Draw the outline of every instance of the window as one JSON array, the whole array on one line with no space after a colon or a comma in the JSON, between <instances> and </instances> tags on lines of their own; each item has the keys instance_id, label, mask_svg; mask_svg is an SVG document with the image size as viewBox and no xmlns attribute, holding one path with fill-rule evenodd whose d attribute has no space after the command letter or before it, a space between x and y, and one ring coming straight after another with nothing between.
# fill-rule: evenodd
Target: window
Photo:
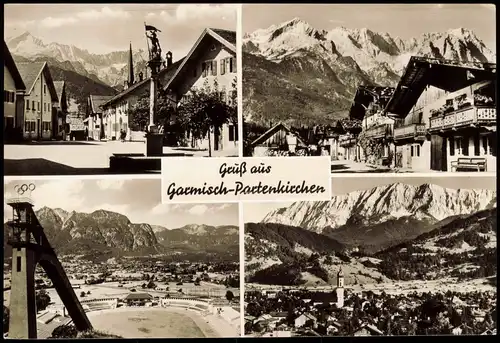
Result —
<instances>
[{"instance_id":1,"label":"window","mask_svg":"<svg viewBox=\"0 0 500 343\"><path fill-rule=\"evenodd\" d=\"M229 127L229 141L234 142L234 141L238 141L238 125L232 124L230 124Z\"/></svg>"},{"instance_id":2,"label":"window","mask_svg":"<svg viewBox=\"0 0 500 343\"><path fill-rule=\"evenodd\" d=\"M480 148L481 142L480 144L480 139L479 135L475 135L477 136L474 136L474 156L480 156Z\"/></svg>"},{"instance_id":3,"label":"window","mask_svg":"<svg viewBox=\"0 0 500 343\"><path fill-rule=\"evenodd\" d=\"M26 109L29 110L30 108L30 101L28 100L26 100Z\"/></svg>"},{"instance_id":4,"label":"window","mask_svg":"<svg viewBox=\"0 0 500 343\"><path fill-rule=\"evenodd\" d=\"M35 101L32 101L32 108L31 106L32 111L35 111Z\"/></svg>"},{"instance_id":5,"label":"window","mask_svg":"<svg viewBox=\"0 0 500 343\"><path fill-rule=\"evenodd\" d=\"M25 127L24 128L25 132L29 132L30 130L30 122L26 121L25 123Z\"/></svg>"},{"instance_id":6,"label":"window","mask_svg":"<svg viewBox=\"0 0 500 343\"><path fill-rule=\"evenodd\" d=\"M43 122L42 125L42 130L45 131L50 131L51 127L50 129L50 122Z\"/></svg>"},{"instance_id":7,"label":"window","mask_svg":"<svg viewBox=\"0 0 500 343\"><path fill-rule=\"evenodd\" d=\"M416 144L418 145L415 145L416 157L420 157L420 145Z\"/></svg>"},{"instance_id":8,"label":"window","mask_svg":"<svg viewBox=\"0 0 500 343\"><path fill-rule=\"evenodd\" d=\"M44 83L43 89L43 93L46 94L46 86Z\"/></svg>"},{"instance_id":9,"label":"window","mask_svg":"<svg viewBox=\"0 0 500 343\"><path fill-rule=\"evenodd\" d=\"M223 75L224 75L226 70L225 66L226 68L226 63L224 59L220 60L220 74Z\"/></svg>"},{"instance_id":10,"label":"window","mask_svg":"<svg viewBox=\"0 0 500 343\"><path fill-rule=\"evenodd\" d=\"M235 73L237 68L236 67L236 61L234 57L230 57L229 59L228 57L229 63L229 72L234 73Z\"/></svg>"},{"instance_id":11,"label":"window","mask_svg":"<svg viewBox=\"0 0 500 343\"><path fill-rule=\"evenodd\" d=\"M461 140L462 142L462 155L467 156L469 155L469 137L465 137Z\"/></svg>"},{"instance_id":12,"label":"window","mask_svg":"<svg viewBox=\"0 0 500 343\"><path fill-rule=\"evenodd\" d=\"M43 110L44 108L44 112L47 111L46 108L46 103L43 104L44 106Z\"/></svg>"},{"instance_id":13,"label":"window","mask_svg":"<svg viewBox=\"0 0 500 343\"><path fill-rule=\"evenodd\" d=\"M449 143L450 149L449 147L450 152L450 156L454 156L455 154L455 141L454 137L450 137L449 139Z\"/></svg>"},{"instance_id":14,"label":"window","mask_svg":"<svg viewBox=\"0 0 500 343\"><path fill-rule=\"evenodd\" d=\"M31 121L30 124L30 130L31 132L35 132L36 130L36 123L35 121Z\"/></svg>"},{"instance_id":15,"label":"window","mask_svg":"<svg viewBox=\"0 0 500 343\"><path fill-rule=\"evenodd\" d=\"M21 257L19 256L17 256L16 265L17 272L21 272Z\"/></svg>"},{"instance_id":16,"label":"window","mask_svg":"<svg viewBox=\"0 0 500 343\"><path fill-rule=\"evenodd\" d=\"M202 65L202 77L206 77L208 75L209 69L209 65L211 68L211 63L205 62L203 62Z\"/></svg>"},{"instance_id":17,"label":"window","mask_svg":"<svg viewBox=\"0 0 500 343\"><path fill-rule=\"evenodd\" d=\"M41 109L41 105L39 101L38 103L38 106L37 107L39 112Z\"/></svg>"},{"instance_id":18,"label":"window","mask_svg":"<svg viewBox=\"0 0 500 343\"><path fill-rule=\"evenodd\" d=\"M414 147L412 144L410 147L410 153L411 157L414 157Z\"/></svg>"},{"instance_id":19,"label":"window","mask_svg":"<svg viewBox=\"0 0 500 343\"><path fill-rule=\"evenodd\" d=\"M212 63L212 67L211 65L212 71L212 76L217 76L217 62L218 61L214 60L210 63Z\"/></svg>"},{"instance_id":20,"label":"window","mask_svg":"<svg viewBox=\"0 0 500 343\"><path fill-rule=\"evenodd\" d=\"M482 139L482 144L483 154L486 155L488 154L488 138L487 136L483 136Z\"/></svg>"}]
</instances>

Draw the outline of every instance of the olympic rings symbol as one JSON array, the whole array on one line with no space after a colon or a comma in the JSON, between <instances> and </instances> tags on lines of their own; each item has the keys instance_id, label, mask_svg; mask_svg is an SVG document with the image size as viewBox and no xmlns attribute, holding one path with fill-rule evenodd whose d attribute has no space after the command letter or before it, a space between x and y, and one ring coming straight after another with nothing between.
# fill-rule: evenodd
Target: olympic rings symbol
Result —
<instances>
[{"instance_id":1,"label":"olympic rings symbol","mask_svg":"<svg viewBox=\"0 0 500 343\"><path fill-rule=\"evenodd\" d=\"M27 192L29 191L30 192L34 191L36 187L33 183L28 184L17 185L14 187L14 191L16 191L19 195L23 195Z\"/></svg>"}]
</instances>

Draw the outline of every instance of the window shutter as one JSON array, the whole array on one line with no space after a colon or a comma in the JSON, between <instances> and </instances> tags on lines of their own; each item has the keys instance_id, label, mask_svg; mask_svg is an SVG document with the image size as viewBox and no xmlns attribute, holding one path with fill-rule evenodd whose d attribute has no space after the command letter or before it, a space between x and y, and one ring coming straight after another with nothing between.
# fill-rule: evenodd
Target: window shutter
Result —
<instances>
[{"instance_id":1,"label":"window shutter","mask_svg":"<svg viewBox=\"0 0 500 343\"><path fill-rule=\"evenodd\" d=\"M220 61L220 74L223 75L225 74L225 60L223 59L221 60Z\"/></svg>"},{"instance_id":2,"label":"window shutter","mask_svg":"<svg viewBox=\"0 0 500 343\"><path fill-rule=\"evenodd\" d=\"M217 76L217 61L215 60L213 61L212 62L212 74L213 76Z\"/></svg>"}]
</instances>

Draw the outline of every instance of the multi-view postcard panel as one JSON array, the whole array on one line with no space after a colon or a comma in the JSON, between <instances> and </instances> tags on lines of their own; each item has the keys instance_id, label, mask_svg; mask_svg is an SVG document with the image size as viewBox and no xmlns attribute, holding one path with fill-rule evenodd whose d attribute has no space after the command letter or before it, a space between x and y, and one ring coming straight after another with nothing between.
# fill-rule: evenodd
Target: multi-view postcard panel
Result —
<instances>
[{"instance_id":1,"label":"multi-view postcard panel","mask_svg":"<svg viewBox=\"0 0 500 343\"><path fill-rule=\"evenodd\" d=\"M238 142L236 18L237 7L233 5L194 7L182 5L134 5L96 6L80 5L75 11L67 5L43 5L48 10L40 12L38 7L29 5L6 6L5 18L6 30L4 45L6 85L4 101L4 142L5 150L4 175L31 175L140 174L160 172L160 157L178 156L193 157L238 156ZM43 17L42 13L54 12L60 12L62 17Z\"/></svg>"},{"instance_id":2,"label":"multi-view postcard panel","mask_svg":"<svg viewBox=\"0 0 500 343\"><path fill-rule=\"evenodd\" d=\"M243 101L245 156L331 156L331 173L442 172L496 172L496 61L493 7L477 5L465 6L427 5L423 6L341 5L310 5L298 4L276 12L274 5L243 5L242 16L244 66ZM379 20L372 23L374 9ZM470 23L470 27L463 28L464 22Z\"/></svg>"},{"instance_id":3,"label":"multi-view postcard panel","mask_svg":"<svg viewBox=\"0 0 500 343\"><path fill-rule=\"evenodd\" d=\"M244 204L245 237L245 335L258 337L333 336L464 334L465 330L486 332L493 329L496 311L496 185L494 177L403 177L394 178L337 177L332 179L333 198L327 202L262 203Z\"/></svg>"},{"instance_id":4,"label":"multi-view postcard panel","mask_svg":"<svg viewBox=\"0 0 500 343\"><path fill-rule=\"evenodd\" d=\"M23 337L26 333L39 338L77 337L168 338L234 337L240 334L239 204L203 204L163 205L158 190L160 179L114 179L86 180L68 179L61 180L7 181L4 186L5 203L4 208L4 306L9 314L8 337ZM27 298L31 288L35 296Z\"/></svg>"}]
</instances>

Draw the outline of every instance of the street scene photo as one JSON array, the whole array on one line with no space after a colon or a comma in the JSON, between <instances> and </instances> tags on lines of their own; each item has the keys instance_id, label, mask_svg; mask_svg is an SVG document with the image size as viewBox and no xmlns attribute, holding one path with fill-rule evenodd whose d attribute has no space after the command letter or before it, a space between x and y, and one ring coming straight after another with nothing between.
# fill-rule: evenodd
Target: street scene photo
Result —
<instances>
[{"instance_id":1,"label":"street scene photo","mask_svg":"<svg viewBox=\"0 0 500 343\"><path fill-rule=\"evenodd\" d=\"M112 4L108 5L32 4L9 4L4 7L4 175L24 175L144 174L160 172L160 158L172 156L201 157L238 157L237 75L236 36L237 6L232 4Z\"/></svg>"},{"instance_id":2,"label":"street scene photo","mask_svg":"<svg viewBox=\"0 0 500 343\"><path fill-rule=\"evenodd\" d=\"M66 179L62 180L6 181L4 185L4 217L3 326L4 338L20 339L71 338L179 338L234 337L240 336L239 212L237 204L201 204L165 205L161 203L159 179L116 179L84 180Z\"/></svg>"},{"instance_id":3,"label":"street scene photo","mask_svg":"<svg viewBox=\"0 0 500 343\"><path fill-rule=\"evenodd\" d=\"M336 177L332 178L332 200L324 202L267 203L244 204L245 294L245 335L262 337L328 336L453 335L496 335L497 269L497 234L496 181L494 176L438 176L432 177Z\"/></svg>"},{"instance_id":4,"label":"street scene photo","mask_svg":"<svg viewBox=\"0 0 500 343\"><path fill-rule=\"evenodd\" d=\"M289 5L285 6L243 4L242 15L243 45L243 148L245 156L277 156L330 155L332 173L421 172L495 172L497 143L496 128L496 34L495 7L491 5L471 4L466 5L408 4Z\"/></svg>"}]
</instances>

